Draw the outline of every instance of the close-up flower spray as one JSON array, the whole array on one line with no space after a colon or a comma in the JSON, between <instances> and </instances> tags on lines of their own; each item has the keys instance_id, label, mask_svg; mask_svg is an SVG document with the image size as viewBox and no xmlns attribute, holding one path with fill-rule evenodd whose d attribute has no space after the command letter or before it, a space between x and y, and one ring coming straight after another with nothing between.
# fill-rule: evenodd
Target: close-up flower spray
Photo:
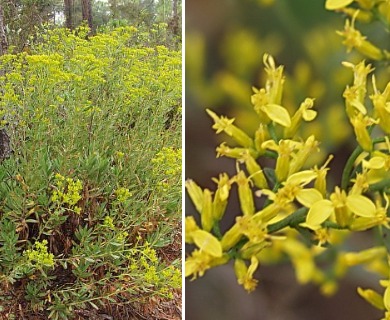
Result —
<instances>
[{"instance_id":1,"label":"close-up flower spray","mask_svg":"<svg viewBox=\"0 0 390 320\"><path fill-rule=\"evenodd\" d=\"M227 138L216 149L217 158L224 157L235 161L235 174L221 172L218 177L213 177L214 189L203 188L189 177L186 182L187 194L197 213L187 212L185 223L185 238L187 245L185 276L192 280L200 278L210 269L227 264L232 266L237 282L248 292L253 292L261 283L261 266L290 259L298 283L302 285L310 283L318 286L321 293L326 296L335 295L341 280L355 266L360 265L378 278L379 287L365 287L365 281L355 289L359 296L381 312L383 319L390 319L390 254L389 232L390 212L389 206L390 180L390 78L388 71L390 56L386 43L377 43L366 36L357 27L363 23L382 30L389 41L390 13L390 0L326 0L325 9L345 15L344 29L336 31L348 53L341 66L353 75L353 80L344 84L344 110L354 141L353 149L342 166L340 183L328 184L328 176L336 157L324 147L324 142L308 127L318 120L319 113L316 109L316 97L304 97L297 106L284 105L285 70L272 55L265 53L263 57L265 79L260 88L253 87L250 99L253 117L257 116L255 131L235 124L235 118L223 116L210 108L206 110L213 122L212 127L216 133ZM361 232L369 233L373 245L360 250L349 250L345 243ZM221 227L230 198L237 196L239 208L231 225L224 231ZM362 58L358 61L348 61L348 55L357 52ZM192 282L188 282L186 290L190 292ZM376 80L381 73L381 84Z\"/></svg>"}]
</instances>

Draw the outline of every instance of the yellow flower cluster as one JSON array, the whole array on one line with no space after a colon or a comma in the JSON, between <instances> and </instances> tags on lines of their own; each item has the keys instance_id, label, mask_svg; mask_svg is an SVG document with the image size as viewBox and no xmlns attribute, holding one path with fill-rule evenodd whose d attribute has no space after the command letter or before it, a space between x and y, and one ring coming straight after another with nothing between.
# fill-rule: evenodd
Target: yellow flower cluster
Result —
<instances>
[{"instance_id":1,"label":"yellow flower cluster","mask_svg":"<svg viewBox=\"0 0 390 320\"><path fill-rule=\"evenodd\" d=\"M115 193L117 200L118 201L122 203L128 200L132 195L128 188L121 187L117 189L116 188Z\"/></svg>"},{"instance_id":2,"label":"yellow flower cluster","mask_svg":"<svg viewBox=\"0 0 390 320\"><path fill-rule=\"evenodd\" d=\"M175 149L171 147L163 147L156 155L151 161L154 165L152 171L155 177L160 180L157 185L157 186L161 191L165 192L174 185L178 183L177 179L181 176L182 160L182 152L181 148Z\"/></svg>"},{"instance_id":3,"label":"yellow flower cluster","mask_svg":"<svg viewBox=\"0 0 390 320\"><path fill-rule=\"evenodd\" d=\"M374 93L370 97L373 112L368 111L366 98L367 86L367 76L373 69L363 61L357 65L343 63L354 71L354 84L345 90L346 110L354 130L358 146L345 166L342 185L329 192L326 179L332 155L320 166L308 167L308 159L320 150L320 143L313 134L305 139L299 135L299 129L307 122L313 121L318 113L313 108L315 99L305 98L292 117L282 103L284 78L282 67L276 65L272 57L265 54L264 61L267 78L264 89L253 89L252 104L259 120L259 127L252 137L234 124L234 120L206 110L214 121L213 127L217 133L224 132L236 142L236 146L229 146L224 142L217 149L217 155L233 158L237 161L237 174L231 177L224 172L212 180L216 183L216 190L203 189L190 179L186 181L187 192L200 216L199 224L193 215L185 218L185 240L196 247L186 259L185 275L194 277L203 276L208 269L233 260L238 283L248 291L254 290L258 282L253 276L260 264L275 261L285 256L289 257L295 267L297 279L301 283L313 282L319 285L323 294L332 294L337 288L336 280L345 274L352 265L352 253L340 253L332 268L332 277L316 265L316 257L324 253L326 246L339 243L348 235L354 231L366 230L378 226L390 227L387 214L389 206L388 191L390 176L390 146L387 123L390 118L390 82L382 93L378 90L373 76ZM218 224L223 218L233 185L236 185L241 212L236 216L235 223L222 235ZM383 137L371 139L371 129L376 125L383 129ZM262 167L259 162L260 157L273 159L274 167ZM310 243L315 246L308 246L304 243Z\"/></svg>"},{"instance_id":4,"label":"yellow flower cluster","mask_svg":"<svg viewBox=\"0 0 390 320\"><path fill-rule=\"evenodd\" d=\"M163 295L171 298L173 297L172 292L169 291L169 288L177 288L181 287L181 273L179 269L171 265L162 269L156 250L150 247L150 243L146 242L141 250L131 249L127 257L129 260L129 268L132 274L141 273L143 284L158 289L158 292Z\"/></svg>"},{"instance_id":5,"label":"yellow flower cluster","mask_svg":"<svg viewBox=\"0 0 390 320\"><path fill-rule=\"evenodd\" d=\"M55 188L53 192L50 200L60 206L63 205L69 206L67 207L80 215L81 208L76 205L81 200L82 196L80 193L83 189L82 183L79 179L75 180L71 178L66 178L60 174L58 172L55 176Z\"/></svg>"},{"instance_id":6,"label":"yellow flower cluster","mask_svg":"<svg viewBox=\"0 0 390 320\"><path fill-rule=\"evenodd\" d=\"M33 249L27 249L23 254L28 260L29 264L30 263L37 268L48 267L53 267L54 265L54 255L48 252L47 244L48 244L47 240L42 240L41 242L37 241L34 244Z\"/></svg>"}]
</instances>

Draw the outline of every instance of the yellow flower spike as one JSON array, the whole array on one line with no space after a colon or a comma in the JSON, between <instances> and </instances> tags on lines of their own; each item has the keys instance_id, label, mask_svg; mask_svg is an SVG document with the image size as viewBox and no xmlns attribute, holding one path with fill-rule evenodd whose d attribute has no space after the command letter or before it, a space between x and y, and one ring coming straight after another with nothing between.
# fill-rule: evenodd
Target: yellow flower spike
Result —
<instances>
[{"instance_id":1,"label":"yellow flower spike","mask_svg":"<svg viewBox=\"0 0 390 320\"><path fill-rule=\"evenodd\" d=\"M284 129L284 138L289 138L294 136L301 125L302 119L306 121L312 121L316 117L317 113L316 111L310 109L314 107L314 99L308 98L306 98L304 102L302 102L299 108L295 113L291 120L291 125L288 127Z\"/></svg>"},{"instance_id":2,"label":"yellow flower spike","mask_svg":"<svg viewBox=\"0 0 390 320\"><path fill-rule=\"evenodd\" d=\"M333 203L327 199L323 199L313 204L310 208L306 218L306 222L302 225L309 228L313 230L319 229L321 224L329 218L334 211Z\"/></svg>"},{"instance_id":3,"label":"yellow flower spike","mask_svg":"<svg viewBox=\"0 0 390 320\"><path fill-rule=\"evenodd\" d=\"M361 217L374 217L375 215L376 209L375 205L371 200L364 196L360 195L349 195L346 200L346 204L347 206L352 212Z\"/></svg>"},{"instance_id":4,"label":"yellow flower spike","mask_svg":"<svg viewBox=\"0 0 390 320\"><path fill-rule=\"evenodd\" d=\"M357 141L364 151L371 152L373 147L372 140L369 133L367 129L367 127L378 122L373 119L368 117L364 117L363 115L359 113L358 115L350 119L351 120L351 124L353 125L356 138Z\"/></svg>"},{"instance_id":5,"label":"yellow flower spike","mask_svg":"<svg viewBox=\"0 0 390 320\"><path fill-rule=\"evenodd\" d=\"M347 6L353 2L355 0L327 0L325 4L325 8L328 10L335 10L343 8Z\"/></svg>"},{"instance_id":6,"label":"yellow flower spike","mask_svg":"<svg viewBox=\"0 0 390 320\"><path fill-rule=\"evenodd\" d=\"M384 301L382 296L375 291L371 289L364 289L360 287L358 287L357 290L358 294L368 302L372 305L378 309L383 310L385 310L385 306Z\"/></svg>"},{"instance_id":7,"label":"yellow flower spike","mask_svg":"<svg viewBox=\"0 0 390 320\"><path fill-rule=\"evenodd\" d=\"M212 180L218 184L218 188L215 194L213 202L213 210L214 220L219 221L222 217L225 211L228 201L231 186L231 182L227 174L225 173L219 175L219 180L214 178Z\"/></svg>"},{"instance_id":8,"label":"yellow flower spike","mask_svg":"<svg viewBox=\"0 0 390 320\"><path fill-rule=\"evenodd\" d=\"M242 158L241 158L244 162L248 171L250 175L251 180L253 181L254 185L260 189L268 189L268 184L264 174L263 171L260 166L256 161L250 154L248 151L243 153Z\"/></svg>"},{"instance_id":9,"label":"yellow flower spike","mask_svg":"<svg viewBox=\"0 0 390 320\"><path fill-rule=\"evenodd\" d=\"M355 29L354 24L356 18L358 11L350 21L347 18L343 32L337 31L338 34L344 37L343 44L347 46L347 51L350 52L352 48L356 48L359 52L374 60L381 60L385 57L381 50L370 42L366 40L366 38L359 31Z\"/></svg>"},{"instance_id":10,"label":"yellow flower spike","mask_svg":"<svg viewBox=\"0 0 390 320\"><path fill-rule=\"evenodd\" d=\"M202 228L206 231L210 231L212 228L215 222L214 214L213 209L213 204L211 191L207 189L206 188L203 192L203 203L201 213L201 222Z\"/></svg>"},{"instance_id":11,"label":"yellow flower spike","mask_svg":"<svg viewBox=\"0 0 390 320\"><path fill-rule=\"evenodd\" d=\"M306 141L302 147L300 148L291 161L289 168L288 175L291 175L295 173L301 169L305 164L307 160L312 153L316 151L319 151L318 146L318 141L316 141L314 135L311 135Z\"/></svg>"},{"instance_id":12,"label":"yellow flower spike","mask_svg":"<svg viewBox=\"0 0 390 320\"><path fill-rule=\"evenodd\" d=\"M269 138L269 134L267 129L265 125L261 123L255 133L254 143L255 145L256 150L259 152L259 156L260 155L264 154L265 150L262 146L263 142L267 141Z\"/></svg>"},{"instance_id":13,"label":"yellow flower spike","mask_svg":"<svg viewBox=\"0 0 390 320\"><path fill-rule=\"evenodd\" d=\"M195 242L194 241L192 236L192 232L199 230L199 228L193 216L189 216L185 217L185 242L190 244Z\"/></svg>"},{"instance_id":14,"label":"yellow flower spike","mask_svg":"<svg viewBox=\"0 0 390 320\"><path fill-rule=\"evenodd\" d=\"M233 125L235 118L229 119L223 116L218 117L218 115L209 109L206 109L206 111L214 121L216 123L211 128L215 129L217 134L223 131L230 136L235 139L237 143L244 147L253 147L253 140L245 132Z\"/></svg>"},{"instance_id":15,"label":"yellow flower spike","mask_svg":"<svg viewBox=\"0 0 390 320\"><path fill-rule=\"evenodd\" d=\"M198 212L202 212L203 202L203 193L202 189L192 180L190 179L185 182L185 186L190 197L195 207Z\"/></svg>"},{"instance_id":16,"label":"yellow flower spike","mask_svg":"<svg viewBox=\"0 0 390 320\"><path fill-rule=\"evenodd\" d=\"M242 210L244 216L247 215L252 216L255 212L255 208L254 204L253 193L250 186L250 179L248 179L243 171L239 171L236 177L235 178L235 182L237 183L238 187L238 192L241 210Z\"/></svg>"},{"instance_id":17,"label":"yellow flower spike","mask_svg":"<svg viewBox=\"0 0 390 320\"><path fill-rule=\"evenodd\" d=\"M199 248L201 250L213 257L221 257L222 255L222 247L218 239L208 232L199 229L195 231L191 232L192 237L194 242Z\"/></svg>"}]
</instances>

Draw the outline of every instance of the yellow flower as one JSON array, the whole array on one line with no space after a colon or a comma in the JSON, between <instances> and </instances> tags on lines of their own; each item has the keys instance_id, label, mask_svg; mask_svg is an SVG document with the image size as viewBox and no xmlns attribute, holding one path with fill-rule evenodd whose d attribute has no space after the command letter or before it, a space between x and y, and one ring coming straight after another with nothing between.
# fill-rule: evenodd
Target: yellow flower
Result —
<instances>
[{"instance_id":1,"label":"yellow flower","mask_svg":"<svg viewBox=\"0 0 390 320\"><path fill-rule=\"evenodd\" d=\"M356 30L354 26L354 23L357 15L355 14L351 21L347 19L345 24L344 31L337 31L338 34L344 37L343 44L347 46L348 52L353 48L355 48L361 53L374 60L381 60L385 57L381 50L370 42L366 40L366 37L361 35L360 31Z\"/></svg>"},{"instance_id":2,"label":"yellow flower","mask_svg":"<svg viewBox=\"0 0 390 320\"><path fill-rule=\"evenodd\" d=\"M269 140L262 144L263 148L272 150L278 152L278 156L275 169L275 173L277 178L279 182L285 181L288 176L288 174L290 167L290 162L292 155L293 151L297 148L298 143L294 141L290 140L280 140L278 144L273 140Z\"/></svg>"},{"instance_id":3,"label":"yellow flower","mask_svg":"<svg viewBox=\"0 0 390 320\"><path fill-rule=\"evenodd\" d=\"M293 158L290 163L289 168L288 175L291 175L299 171L305 164L310 155L314 152L319 150L318 147L318 141L316 141L314 135L311 135L305 142L304 144L300 144L298 149L296 153L293 154Z\"/></svg>"},{"instance_id":4,"label":"yellow flower","mask_svg":"<svg viewBox=\"0 0 390 320\"><path fill-rule=\"evenodd\" d=\"M246 147L252 147L253 145L253 140L244 132L233 124L235 118L229 119L226 117L222 116L220 117L212 111L208 109L206 109L207 113L211 116L215 123L211 128L215 129L217 134L223 131L230 136L236 140L241 146Z\"/></svg>"},{"instance_id":5,"label":"yellow flower","mask_svg":"<svg viewBox=\"0 0 390 320\"><path fill-rule=\"evenodd\" d=\"M377 90L376 85L375 77L373 75L372 81L374 90L374 94L369 96L372 101L374 108L374 114L379 120L379 126L388 134L390 134L390 81L387 85L383 93Z\"/></svg>"},{"instance_id":6,"label":"yellow flower","mask_svg":"<svg viewBox=\"0 0 390 320\"><path fill-rule=\"evenodd\" d=\"M253 275L256 270L257 270L259 263L259 262L255 256L251 256L251 263L249 267L247 267L244 260L240 259L236 259L234 264L234 268L238 283L243 286L245 290L249 292L253 291L256 287L259 280L253 279Z\"/></svg>"},{"instance_id":7,"label":"yellow flower","mask_svg":"<svg viewBox=\"0 0 390 320\"><path fill-rule=\"evenodd\" d=\"M333 214L335 214L336 220L341 226L348 226L352 222L353 214L359 217L371 218L375 216L377 210L373 202L365 196L352 194L347 196L344 190L341 191L337 186L335 192L331 194L330 199L322 199L314 203L310 208L306 218L306 222L302 225L313 230L319 229L322 223L328 219Z\"/></svg>"},{"instance_id":8,"label":"yellow flower","mask_svg":"<svg viewBox=\"0 0 390 320\"><path fill-rule=\"evenodd\" d=\"M193 216L189 216L185 217L185 242L188 243L194 243L194 240L192 236L192 232L199 230L201 230L200 229L196 223L196 222Z\"/></svg>"},{"instance_id":9,"label":"yellow flower","mask_svg":"<svg viewBox=\"0 0 390 320\"><path fill-rule=\"evenodd\" d=\"M302 119L306 121L311 121L316 117L317 113L316 111L312 110L314 103L314 99L306 98L304 102L302 102L299 108L295 113L291 120L291 125L288 127L284 129L284 138L286 138L293 137L299 128L302 121Z\"/></svg>"},{"instance_id":10,"label":"yellow flower","mask_svg":"<svg viewBox=\"0 0 390 320\"><path fill-rule=\"evenodd\" d=\"M364 116L360 113L354 117L350 119L352 124L354 128L356 139L359 144L365 151L369 152L373 149L372 140L368 131L367 127L378 122L371 118L370 117Z\"/></svg>"},{"instance_id":11,"label":"yellow flower","mask_svg":"<svg viewBox=\"0 0 390 320\"><path fill-rule=\"evenodd\" d=\"M245 164L248 171L250 175L250 178L253 182L256 187L260 189L266 189L268 188L268 184L262 169L261 168L259 164L251 155L248 151L247 151L242 154L241 160L245 163Z\"/></svg>"},{"instance_id":12,"label":"yellow flower","mask_svg":"<svg viewBox=\"0 0 390 320\"><path fill-rule=\"evenodd\" d=\"M220 257L214 257L206 252L201 250L194 250L191 255L186 259L185 266L185 277L192 275L194 280L198 276L203 276L206 271L211 268L220 265L227 263L229 259L228 255L224 255Z\"/></svg>"},{"instance_id":13,"label":"yellow flower","mask_svg":"<svg viewBox=\"0 0 390 320\"><path fill-rule=\"evenodd\" d=\"M364 60L356 65L349 62L343 62L342 64L346 67L352 69L354 73L354 82L352 87L347 87L343 95L346 100L346 110L349 118L353 118L359 113L366 115L367 111L364 105L367 88L366 87L367 78L368 74L374 70L370 64L366 65Z\"/></svg>"},{"instance_id":14,"label":"yellow flower","mask_svg":"<svg viewBox=\"0 0 390 320\"><path fill-rule=\"evenodd\" d=\"M380 295L375 291L371 289L363 289L360 287L358 287L357 290L358 294L365 299L365 300L378 309L383 310L385 310L385 306L384 304L383 297Z\"/></svg>"},{"instance_id":15,"label":"yellow flower","mask_svg":"<svg viewBox=\"0 0 390 320\"><path fill-rule=\"evenodd\" d=\"M214 196L213 205L213 215L215 220L218 221L221 219L225 211L227 205L232 182L226 173L224 173L219 175L219 179L213 178L212 180L217 183L218 186Z\"/></svg>"},{"instance_id":16,"label":"yellow flower","mask_svg":"<svg viewBox=\"0 0 390 320\"><path fill-rule=\"evenodd\" d=\"M185 186L190 197L195 207L198 212L201 212L203 207L203 193L202 189L192 180L190 179L185 182Z\"/></svg>"},{"instance_id":17,"label":"yellow flower","mask_svg":"<svg viewBox=\"0 0 390 320\"><path fill-rule=\"evenodd\" d=\"M199 229L191 232L191 236L195 244L198 246L200 250L205 252L211 256L214 257L221 257L222 255L222 248L220 243L217 238L216 238L211 234L208 232Z\"/></svg>"},{"instance_id":18,"label":"yellow flower","mask_svg":"<svg viewBox=\"0 0 390 320\"><path fill-rule=\"evenodd\" d=\"M246 177L244 171L239 171L234 180L237 183L238 187L238 192L241 210L242 210L244 216L246 215L250 216L254 214L255 212L255 208L254 204L253 193L251 189L250 184L251 183L250 179Z\"/></svg>"}]
</instances>

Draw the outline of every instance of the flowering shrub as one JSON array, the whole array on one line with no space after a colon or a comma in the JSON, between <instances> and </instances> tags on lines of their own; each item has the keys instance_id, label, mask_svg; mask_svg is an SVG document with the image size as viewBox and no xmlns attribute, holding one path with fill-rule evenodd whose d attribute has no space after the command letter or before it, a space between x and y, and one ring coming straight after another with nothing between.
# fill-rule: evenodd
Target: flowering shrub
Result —
<instances>
[{"instance_id":1,"label":"flowering shrub","mask_svg":"<svg viewBox=\"0 0 390 320\"><path fill-rule=\"evenodd\" d=\"M371 289L358 288L357 292L365 299L384 313L384 319L390 319L390 301L388 241L386 237L389 228L390 144L389 136L390 102L390 83L388 78L383 88L378 86L372 64L376 63L378 70L390 60L389 52L370 41L355 28L355 20L369 22L376 19L382 22L386 28L390 23L390 3L386 1L349 1L327 0L326 9L343 11L350 16L346 21L344 30L338 32L349 51L356 50L367 59L356 63L343 62L343 66L353 74L353 83L346 86L343 94L346 114L357 144L344 167L340 186L329 187L326 179L334 155L330 154L321 160L313 163L313 156L324 151L319 138L304 127L316 121L315 97L304 98L291 114L284 104L284 87L285 79L283 66L278 66L271 55L265 54L263 58L266 77L264 88L254 88L251 97L253 112L257 117L257 126L252 135L234 124L235 119L218 115L210 110L206 110L214 122L213 129L228 136L228 140L217 147L217 157L226 157L236 160L236 174L232 176L224 173L213 179L216 185L215 190L203 189L193 180L186 180L187 192L200 216L186 216L185 235L186 242L194 247L185 264L185 275L194 279L201 276L209 269L233 261L234 269L238 283L251 293L259 282L253 275L260 265L280 261L288 257L294 266L297 279L301 284L312 282L318 285L323 294L330 295L337 291L337 282L353 266L360 264L384 278L380 282L384 289L379 293ZM374 247L357 252L349 252L341 245L356 232L377 229L379 236L378 243ZM233 188L237 189L241 213L236 215L235 222L225 233L221 231L220 227ZM326 257L331 247L336 256L326 269L321 267L321 260Z\"/></svg>"},{"instance_id":2,"label":"flowering shrub","mask_svg":"<svg viewBox=\"0 0 390 320\"><path fill-rule=\"evenodd\" d=\"M0 163L0 317L22 318L25 314L44 319L79 319L83 314L94 318L93 310L109 312L114 305L120 308L129 304L139 303L152 296L170 299L175 289L180 289L180 252L164 255L165 250L171 252L179 233L177 227L181 221L180 193L173 193L175 207L168 210L165 205L167 199L161 193L155 172L164 172L165 162L152 162L159 150L181 150L181 111L178 103L181 97L181 52L169 49L161 44L147 46L147 35L133 27L110 28L88 39L88 30L83 27L73 31L47 26L42 28L26 52L0 56L0 111L2 119L1 128L7 131L11 139L12 156ZM179 189L180 172L175 170L166 182Z\"/></svg>"}]
</instances>

